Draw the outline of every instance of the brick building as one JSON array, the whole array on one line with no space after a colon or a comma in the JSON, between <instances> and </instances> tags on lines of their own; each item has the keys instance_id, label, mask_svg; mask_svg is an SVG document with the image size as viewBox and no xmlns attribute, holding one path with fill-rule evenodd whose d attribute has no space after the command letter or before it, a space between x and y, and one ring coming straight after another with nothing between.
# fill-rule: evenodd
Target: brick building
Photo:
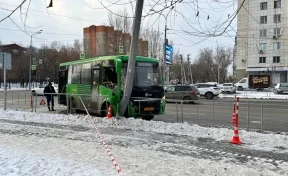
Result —
<instances>
[{"instance_id":1,"label":"brick building","mask_svg":"<svg viewBox=\"0 0 288 176\"><path fill-rule=\"evenodd\" d=\"M130 49L131 35L128 33L122 33L122 31L116 30L114 30L114 27L104 26L96 26L92 25L92 26L84 28L83 30L84 36L84 50L86 57L91 57L109 55L113 55L126 54ZM140 38L138 41L138 56L148 56L148 41L144 41ZM119 47L122 46L123 48L123 53L119 53Z\"/></svg>"}]
</instances>

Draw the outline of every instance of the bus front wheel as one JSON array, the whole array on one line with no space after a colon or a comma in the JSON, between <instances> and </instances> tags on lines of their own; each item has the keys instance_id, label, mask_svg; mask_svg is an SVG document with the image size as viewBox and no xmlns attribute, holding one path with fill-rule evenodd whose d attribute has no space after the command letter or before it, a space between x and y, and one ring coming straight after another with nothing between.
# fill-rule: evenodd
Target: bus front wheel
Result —
<instances>
[{"instance_id":1,"label":"bus front wheel","mask_svg":"<svg viewBox=\"0 0 288 176\"><path fill-rule=\"evenodd\" d=\"M142 116L143 121L144 120L148 120L149 121L153 119L154 117L154 115L149 115L147 116Z\"/></svg>"}]
</instances>

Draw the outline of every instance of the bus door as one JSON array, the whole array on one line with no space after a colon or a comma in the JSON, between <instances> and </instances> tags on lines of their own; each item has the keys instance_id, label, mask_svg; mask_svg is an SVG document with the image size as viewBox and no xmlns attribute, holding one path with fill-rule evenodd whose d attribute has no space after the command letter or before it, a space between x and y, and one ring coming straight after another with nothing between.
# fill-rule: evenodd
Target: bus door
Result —
<instances>
[{"instance_id":1,"label":"bus door","mask_svg":"<svg viewBox=\"0 0 288 176\"><path fill-rule=\"evenodd\" d=\"M100 77L101 73L100 66L99 68L93 69L92 70L92 80L91 97L92 95L91 100L91 106L93 107L91 107L94 112L95 113L100 114L101 106L101 98L99 96Z\"/></svg>"},{"instance_id":2,"label":"bus door","mask_svg":"<svg viewBox=\"0 0 288 176\"><path fill-rule=\"evenodd\" d=\"M68 79L68 71L67 66L62 66L61 68L60 66L59 75L58 92L60 94L58 99L58 103L61 104L67 105L65 104L67 104L66 99L66 94L65 96L66 90L66 86Z\"/></svg>"}]
</instances>

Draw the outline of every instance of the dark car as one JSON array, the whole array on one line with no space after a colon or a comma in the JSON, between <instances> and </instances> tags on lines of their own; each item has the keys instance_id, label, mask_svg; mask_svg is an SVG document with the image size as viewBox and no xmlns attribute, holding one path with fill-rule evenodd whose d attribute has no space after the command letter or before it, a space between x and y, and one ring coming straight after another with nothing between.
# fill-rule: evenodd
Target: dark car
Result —
<instances>
[{"instance_id":1,"label":"dark car","mask_svg":"<svg viewBox=\"0 0 288 176\"><path fill-rule=\"evenodd\" d=\"M196 87L188 85L171 85L173 86L168 86L165 91L165 97L166 101L173 100L187 100L183 103L191 103L200 99L200 93ZM189 101L190 100L192 101Z\"/></svg>"}]
</instances>

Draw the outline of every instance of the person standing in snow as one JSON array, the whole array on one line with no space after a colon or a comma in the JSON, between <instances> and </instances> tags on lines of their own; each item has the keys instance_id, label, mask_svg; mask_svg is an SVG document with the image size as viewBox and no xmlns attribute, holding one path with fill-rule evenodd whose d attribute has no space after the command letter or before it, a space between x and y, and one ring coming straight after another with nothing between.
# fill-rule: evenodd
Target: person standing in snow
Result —
<instances>
[{"instance_id":1,"label":"person standing in snow","mask_svg":"<svg viewBox=\"0 0 288 176\"><path fill-rule=\"evenodd\" d=\"M46 96L48 109L49 111L51 111L49 110L55 111L54 108L54 97L53 93L56 93L54 87L53 87L51 82L47 83L49 84L44 88L44 96ZM52 106L50 110L50 101L51 101L51 106Z\"/></svg>"}]
</instances>

